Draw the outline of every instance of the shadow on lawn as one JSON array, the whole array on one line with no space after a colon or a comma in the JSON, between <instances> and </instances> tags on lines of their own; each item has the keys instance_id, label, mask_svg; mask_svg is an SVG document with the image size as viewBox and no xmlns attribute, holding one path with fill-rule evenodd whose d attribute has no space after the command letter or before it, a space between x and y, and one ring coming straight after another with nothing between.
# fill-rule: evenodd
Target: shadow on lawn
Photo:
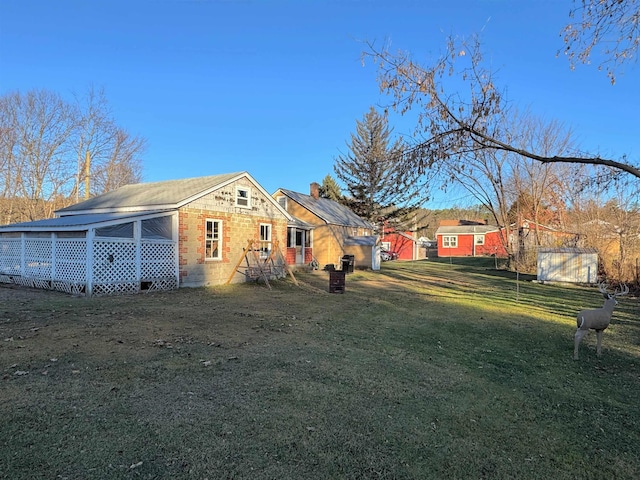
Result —
<instances>
[{"instance_id":1,"label":"shadow on lawn","mask_svg":"<svg viewBox=\"0 0 640 480\"><path fill-rule=\"evenodd\" d=\"M536 276L487 267L484 262L471 262L461 265L456 264L450 265L444 262L422 261L418 262L400 262L386 266L379 273L402 282L417 282L427 290L449 291L452 295L483 295L488 299L508 303L514 302L548 310L550 315L556 315L573 319L580 310L587 308L598 308L602 306L602 296L596 287L557 283L551 284L535 284ZM615 317L623 319L635 319L638 315L637 298L629 296L620 300L614 314Z\"/></svg>"},{"instance_id":2,"label":"shadow on lawn","mask_svg":"<svg viewBox=\"0 0 640 480\"><path fill-rule=\"evenodd\" d=\"M501 332L506 328L513 334L516 344L512 347L514 358L519 357L518 348L527 345L536 352L550 345L553 351L566 348L567 357L561 359L562 363L571 359L576 313L585 308L598 308L602 306L602 296L595 287L586 287L556 284L540 284L516 278L514 273L487 269L423 263L412 264L398 263L382 269L378 275L389 280L380 282L385 295L390 297L407 287L416 297L422 296L427 304L430 298L446 301L450 299L451 307L458 318L483 319L481 323L463 322L464 326L448 338L463 338L471 344L483 341L482 336L499 326ZM613 363L637 361L638 356L634 347L640 345L640 325L637 321L638 305L634 298L621 299L614 313L610 328L605 333L605 348L618 357ZM595 342L595 333L580 347L586 356ZM461 296L472 303L477 299L477 308L467 308L457 302ZM475 331L478 337L471 338L466 334ZM625 344L632 347L624 352ZM406 304L406 300L399 300L400 304ZM426 304L425 309L433 309ZM499 320L491 320L497 316ZM506 343L512 342L507 338Z\"/></svg>"}]
</instances>

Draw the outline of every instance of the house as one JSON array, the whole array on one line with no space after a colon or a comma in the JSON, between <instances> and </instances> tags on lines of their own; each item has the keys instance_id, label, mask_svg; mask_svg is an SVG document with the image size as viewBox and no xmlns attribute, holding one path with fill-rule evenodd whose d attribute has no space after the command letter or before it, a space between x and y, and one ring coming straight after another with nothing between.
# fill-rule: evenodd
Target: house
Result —
<instances>
[{"instance_id":1,"label":"house","mask_svg":"<svg viewBox=\"0 0 640 480\"><path fill-rule=\"evenodd\" d=\"M134 293L144 290L171 289L184 286L203 286L248 280L247 272L242 270L249 249L257 259L271 258L271 253L284 245L291 216L246 171L203 177L129 185L57 211L54 219L0 226L0 281L87 295L119 293Z\"/></svg>"},{"instance_id":2,"label":"house","mask_svg":"<svg viewBox=\"0 0 640 480\"><path fill-rule=\"evenodd\" d=\"M505 242L513 252L518 252L522 259L531 254L535 255L540 246L549 247L574 247L578 241L578 236L574 233L563 231L525 219L517 223L511 224L508 229L481 222L458 220L443 220L436 232L438 251L438 256L478 256L495 255L499 257L507 257Z\"/></svg>"},{"instance_id":3,"label":"house","mask_svg":"<svg viewBox=\"0 0 640 480\"><path fill-rule=\"evenodd\" d=\"M274 192L273 197L294 219L288 228L287 239L287 262L291 265L308 265L312 262L322 268L328 265L340 266L344 255L352 255L355 266L379 269L379 238L373 234L373 225L358 216L347 207L336 202L319 196L319 184L313 181L310 185L310 194L308 195L281 188Z\"/></svg>"},{"instance_id":4,"label":"house","mask_svg":"<svg viewBox=\"0 0 640 480\"><path fill-rule=\"evenodd\" d=\"M479 222L455 221L455 223L450 221L443 221L435 232L437 243L438 257L488 256L493 255L500 257L506 257L508 256L501 237L505 231L500 227Z\"/></svg>"}]
</instances>

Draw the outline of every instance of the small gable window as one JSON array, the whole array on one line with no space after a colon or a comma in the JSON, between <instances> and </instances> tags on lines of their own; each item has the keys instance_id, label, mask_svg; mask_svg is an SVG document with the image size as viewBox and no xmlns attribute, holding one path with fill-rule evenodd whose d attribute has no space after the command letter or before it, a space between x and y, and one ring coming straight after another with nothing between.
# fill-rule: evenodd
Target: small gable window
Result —
<instances>
[{"instance_id":1,"label":"small gable window","mask_svg":"<svg viewBox=\"0 0 640 480\"><path fill-rule=\"evenodd\" d=\"M247 208L251 208L250 201L250 189L245 187L236 187L236 205L240 207Z\"/></svg>"}]
</instances>

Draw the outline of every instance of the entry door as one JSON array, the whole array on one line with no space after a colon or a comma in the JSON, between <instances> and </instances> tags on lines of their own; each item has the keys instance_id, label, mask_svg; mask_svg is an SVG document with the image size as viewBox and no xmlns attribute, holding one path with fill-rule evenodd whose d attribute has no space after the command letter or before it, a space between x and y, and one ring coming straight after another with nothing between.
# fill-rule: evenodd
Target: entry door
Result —
<instances>
[{"instance_id":1,"label":"entry door","mask_svg":"<svg viewBox=\"0 0 640 480\"><path fill-rule=\"evenodd\" d=\"M380 244L376 244L372 249L372 270L376 271L380 270L380 265L381 259L380 255L381 251L381 246Z\"/></svg>"},{"instance_id":2,"label":"entry door","mask_svg":"<svg viewBox=\"0 0 640 480\"><path fill-rule=\"evenodd\" d=\"M304 230L295 230L295 240L296 260L296 264L304 264L304 237L305 233Z\"/></svg>"}]
</instances>

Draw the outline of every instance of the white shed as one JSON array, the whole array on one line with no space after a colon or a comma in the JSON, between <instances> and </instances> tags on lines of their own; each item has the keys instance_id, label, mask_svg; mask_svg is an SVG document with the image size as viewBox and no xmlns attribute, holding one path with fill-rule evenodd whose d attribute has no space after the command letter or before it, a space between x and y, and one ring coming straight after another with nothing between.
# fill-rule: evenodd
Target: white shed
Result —
<instances>
[{"instance_id":1,"label":"white shed","mask_svg":"<svg viewBox=\"0 0 640 480\"><path fill-rule=\"evenodd\" d=\"M596 250L592 248L542 248L538 250L537 263L537 277L538 281L544 281L592 284L597 282L598 264L598 254Z\"/></svg>"}]
</instances>

